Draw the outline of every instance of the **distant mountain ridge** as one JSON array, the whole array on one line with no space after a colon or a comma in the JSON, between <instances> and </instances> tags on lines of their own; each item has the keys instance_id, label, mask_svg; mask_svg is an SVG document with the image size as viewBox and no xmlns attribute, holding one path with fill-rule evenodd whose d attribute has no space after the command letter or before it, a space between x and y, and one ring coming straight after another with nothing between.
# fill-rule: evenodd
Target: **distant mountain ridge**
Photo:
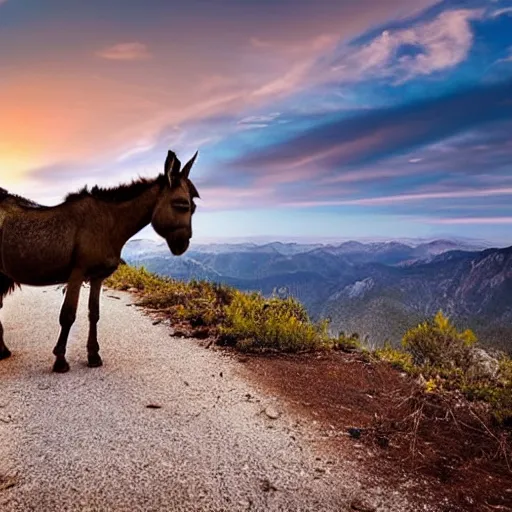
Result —
<instances>
[{"instance_id":1,"label":"distant mountain ridge","mask_svg":"<svg viewBox=\"0 0 512 512\"><path fill-rule=\"evenodd\" d=\"M512 349L512 248L488 248L483 244L445 239L419 243L415 245L392 241L367 243L348 241L338 244L303 244L292 242L213 244L194 245L180 258L172 257L165 243L140 239L128 242L121 255L128 263L145 266L148 270L183 280L202 279L226 283L243 290L257 290L267 295L294 296L303 302L313 318L329 317L333 331L356 331L369 338L371 343L380 344L387 339L397 343L405 330L441 309L462 326L473 327L484 341Z\"/></svg>"}]
</instances>

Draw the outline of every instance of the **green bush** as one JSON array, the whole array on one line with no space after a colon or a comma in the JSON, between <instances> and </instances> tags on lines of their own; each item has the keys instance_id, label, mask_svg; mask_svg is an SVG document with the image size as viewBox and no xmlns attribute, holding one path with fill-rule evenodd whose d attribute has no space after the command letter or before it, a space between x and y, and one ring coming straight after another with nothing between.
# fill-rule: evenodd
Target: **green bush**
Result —
<instances>
[{"instance_id":1,"label":"green bush","mask_svg":"<svg viewBox=\"0 0 512 512\"><path fill-rule=\"evenodd\" d=\"M411 355L414 363L418 366L434 368L440 370L451 370L459 368L466 372L471 363L471 348L476 342L476 337L470 329L460 333L443 314L440 310L432 320L427 321L408 331L403 338L402 345Z\"/></svg>"},{"instance_id":2,"label":"green bush","mask_svg":"<svg viewBox=\"0 0 512 512\"><path fill-rule=\"evenodd\" d=\"M332 340L332 345L335 350L340 350L344 352L351 352L360 351L362 348L362 344L358 333L352 333L351 335L347 335L342 332L338 336L338 338Z\"/></svg>"},{"instance_id":3,"label":"green bush","mask_svg":"<svg viewBox=\"0 0 512 512\"><path fill-rule=\"evenodd\" d=\"M164 311L175 321L188 321L192 327L205 326L215 326L224 319L224 308L232 300L234 289L221 285L202 281L192 281L188 283L158 276L149 272L143 267L137 268L126 266L120 266L116 272L104 284L117 289L126 290L133 287L140 291L141 297L139 304L149 308Z\"/></svg>"},{"instance_id":4,"label":"green bush","mask_svg":"<svg viewBox=\"0 0 512 512\"><path fill-rule=\"evenodd\" d=\"M193 327L206 326L220 333L222 341L245 351L271 349L288 352L294 352L319 349L333 346L327 335L327 322L322 322L316 325L311 322L304 306L293 298L283 299L273 298L266 300L258 293L246 294L227 286L201 281L192 281L187 283L157 276L142 268L136 268L122 265L105 283L109 287L124 290L135 287L140 293L140 305L165 312L172 321L178 322L182 321L187 322Z\"/></svg>"},{"instance_id":5,"label":"green bush","mask_svg":"<svg viewBox=\"0 0 512 512\"><path fill-rule=\"evenodd\" d=\"M135 288L139 291L153 292L161 290L166 288L170 285L171 281L149 272L143 267L137 268L126 265L120 265L114 274L105 280L105 285L120 290L127 290L131 288Z\"/></svg>"},{"instance_id":6,"label":"green bush","mask_svg":"<svg viewBox=\"0 0 512 512\"><path fill-rule=\"evenodd\" d=\"M386 342L383 347L375 350L374 354L378 359L389 363L398 370L410 373L415 373L416 371L411 354L402 350L393 348L389 342Z\"/></svg>"},{"instance_id":7,"label":"green bush","mask_svg":"<svg viewBox=\"0 0 512 512\"><path fill-rule=\"evenodd\" d=\"M327 323L313 325L310 321L304 307L294 299L273 299L266 300L258 293L246 294L236 291L233 301L226 308L226 316L224 324L221 328L221 335L226 342L234 345L239 349L245 351L266 350L270 349L286 352L293 352L313 350L327 347L329 342L327 334Z\"/></svg>"}]
</instances>

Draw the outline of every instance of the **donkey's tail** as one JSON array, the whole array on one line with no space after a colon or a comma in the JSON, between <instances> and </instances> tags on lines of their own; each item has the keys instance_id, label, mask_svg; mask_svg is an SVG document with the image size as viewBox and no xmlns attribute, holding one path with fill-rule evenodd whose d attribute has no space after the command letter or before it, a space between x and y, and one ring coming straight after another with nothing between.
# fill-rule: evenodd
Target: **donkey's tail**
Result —
<instances>
[{"instance_id":1,"label":"donkey's tail","mask_svg":"<svg viewBox=\"0 0 512 512\"><path fill-rule=\"evenodd\" d=\"M15 282L15 281L4 274L0 273L0 299L2 299L7 295L15 290L16 286L20 287L20 284Z\"/></svg>"}]
</instances>

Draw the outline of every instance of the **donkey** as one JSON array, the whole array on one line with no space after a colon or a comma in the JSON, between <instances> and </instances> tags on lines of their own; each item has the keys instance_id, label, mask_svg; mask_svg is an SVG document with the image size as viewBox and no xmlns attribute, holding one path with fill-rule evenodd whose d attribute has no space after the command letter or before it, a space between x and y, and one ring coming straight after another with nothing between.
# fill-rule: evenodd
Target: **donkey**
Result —
<instances>
[{"instance_id":1,"label":"donkey","mask_svg":"<svg viewBox=\"0 0 512 512\"><path fill-rule=\"evenodd\" d=\"M95 186L90 190L86 187L76 193L69 194L61 204L49 208L0 189L0 309L6 295L22 284L40 286L67 283L66 292L59 319L61 330L53 353L56 357L53 367L53 372L64 373L70 369L65 357L68 335L75 320L78 301L82 283L90 282L89 306L89 329L87 347L89 368L102 366L97 337L97 328L102 281L113 273L119 265L122 248L130 238L150 223L158 235L164 238L172 254L179 256L187 250L192 236L192 217L196 208L193 198L199 198L199 193L188 177L198 153L181 168L181 163L173 151L168 151L163 173L155 179L139 179L129 184L106 189ZM0 322L0 361L12 354L4 343L3 328Z\"/></svg>"}]
</instances>

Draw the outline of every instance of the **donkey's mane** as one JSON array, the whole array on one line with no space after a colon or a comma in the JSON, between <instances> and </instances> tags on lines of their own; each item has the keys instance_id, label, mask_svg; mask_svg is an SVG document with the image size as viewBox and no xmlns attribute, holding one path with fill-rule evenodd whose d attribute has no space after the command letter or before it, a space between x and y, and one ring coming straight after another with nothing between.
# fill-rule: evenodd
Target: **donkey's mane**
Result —
<instances>
[{"instance_id":1,"label":"donkey's mane","mask_svg":"<svg viewBox=\"0 0 512 512\"><path fill-rule=\"evenodd\" d=\"M165 186L168 182L165 174L161 174L155 179L140 178L128 184L123 184L116 187L104 188L94 186L90 189L86 186L77 192L68 194L65 198L66 203L73 202L88 197L95 198L106 202L119 203L131 200L137 197L157 183L161 187ZM10 198L16 202L19 206L32 209L44 209L50 207L42 205L34 201L18 195L9 193L6 189L0 187L0 203ZM186 180L192 199L199 198L199 194L193 183L187 178Z\"/></svg>"},{"instance_id":2,"label":"donkey's mane","mask_svg":"<svg viewBox=\"0 0 512 512\"><path fill-rule=\"evenodd\" d=\"M105 188L94 186L90 189L86 186L77 192L71 193L66 196L65 202L71 202L88 197L92 197L107 202L111 202L118 203L128 201L137 197L156 184L159 184L162 188L166 181L165 175L161 174L155 179L140 178L128 184L123 184L115 187Z\"/></svg>"},{"instance_id":3,"label":"donkey's mane","mask_svg":"<svg viewBox=\"0 0 512 512\"><path fill-rule=\"evenodd\" d=\"M92 197L106 202L119 203L131 200L139 196L154 185L157 184L162 188L168 183L168 179L165 174L161 174L155 179L139 178L128 184L123 184L115 187L105 188L94 186L90 189L86 186L77 192L68 194L65 199L65 202L71 202L88 197ZM186 180L192 198L199 196L196 188L188 178Z\"/></svg>"}]
</instances>

